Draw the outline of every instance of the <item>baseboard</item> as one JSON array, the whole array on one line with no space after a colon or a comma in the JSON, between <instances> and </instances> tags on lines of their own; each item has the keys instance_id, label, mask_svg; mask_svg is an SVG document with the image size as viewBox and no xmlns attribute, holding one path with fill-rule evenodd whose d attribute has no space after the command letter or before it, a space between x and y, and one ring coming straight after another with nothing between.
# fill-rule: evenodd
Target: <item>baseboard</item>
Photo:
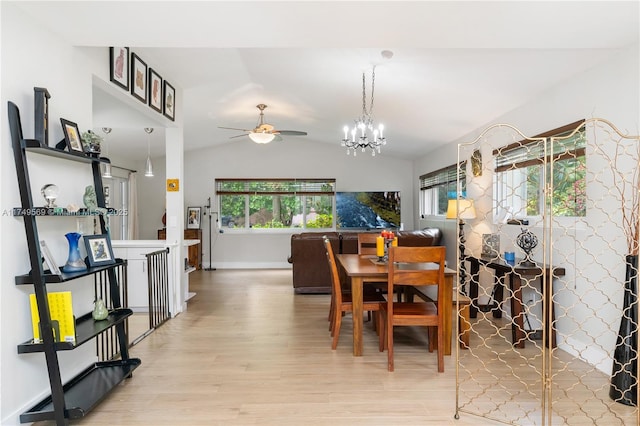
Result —
<instances>
[{"instance_id":1,"label":"baseboard","mask_svg":"<svg viewBox=\"0 0 640 426\"><path fill-rule=\"evenodd\" d=\"M613 367L613 360L610 354L592 345L588 345L583 342L569 336L563 335L557 332L558 347L573 356L593 366L598 370L605 374L610 375Z\"/></svg>"},{"instance_id":2,"label":"baseboard","mask_svg":"<svg viewBox=\"0 0 640 426\"><path fill-rule=\"evenodd\" d=\"M322 287L300 287L294 288L294 292L297 294L330 294L332 290L328 287L324 286Z\"/></svg>"},{"instance_id":3,"label":"baseboard","mask_svg":"<svg viewBox=\"0 0 640 426\"><path fill-rule=\"evenodd\" d=\"M292 264L285 261L283 262L264 262L260 263L248 262L213 262L211 265L214 269L292 269ZM208 269L210 265L205 263L203 265L203 269Z\"/></svg>"}]
</instances>

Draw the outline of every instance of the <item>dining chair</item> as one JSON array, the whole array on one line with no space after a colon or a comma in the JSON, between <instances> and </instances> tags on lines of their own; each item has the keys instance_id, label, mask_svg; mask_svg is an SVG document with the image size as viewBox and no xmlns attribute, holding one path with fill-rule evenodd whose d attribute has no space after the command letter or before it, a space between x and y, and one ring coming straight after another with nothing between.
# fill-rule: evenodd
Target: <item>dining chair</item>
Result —
<instances>
[{"instance_id":1,"label":"dining chair","mask_svg":"<svg viewBox=\"0 0 640 426\"><path fill-rule=\"evenodd\" d=\"M438 372L444 372L444 305L445 277L444 273L445 253L445 247L439 246L430 247L390 247L389 252L388 275L388 293L392 294L396 285L421 286L437 286L437 302L394 302L390 297L382 310L386 320L385 324L386 346L388 353L388 371L394 371L394 346L393 331L395 326L424 326L428 327L429 353L437 348L437 358Z\"/></svg>"},{"instance_id":2,"label":"dining chair","mask_svg":"<svg viewBox=\"0 0 640 426\"><path fill-rule=\"evenodd\" d=\"M340 282L337 265L335 259L334 253L331 247L331 242L326 238L324 242L326 250L327 259L330 271L332 286L330 321L330 331L333 338L332 343L332 351L337 348L340 332L343 314L347 312L353 312L353 306L351 293L343 289ZM371 292L363 290L363 311L373 312L376 329L379 335L379 350L383 352L384 343L383 339L384 337L382 319L380 311L386 303L384 296L378 292Z\"/></svg>"},{"instance_id":3,"label":"dining chair","mask_svg":"<svg viewBox=\"0 0 640 426\"><path fill-rule=\"evenodd\" d=\"M377 233L358 233L357 238L358 236L358 254L363 255L376 255L376 238L381 234Z\"/></svg>"},{"instance_id":4,"label":"dining chair","mask_svg":"<svg viewBox=\"0 0 640 426\"><path fill-rule=\"evenodd\" d=\"M376 244L376 238L381 234L377 233L358 233L358 255L377 255ZM379 282L371 285L377 289L384 294L387 294L387 284L383 282L382 283ZM401 286L395 290L397 301L401 301L404 290Z\"/></svg>"}]
</instances>

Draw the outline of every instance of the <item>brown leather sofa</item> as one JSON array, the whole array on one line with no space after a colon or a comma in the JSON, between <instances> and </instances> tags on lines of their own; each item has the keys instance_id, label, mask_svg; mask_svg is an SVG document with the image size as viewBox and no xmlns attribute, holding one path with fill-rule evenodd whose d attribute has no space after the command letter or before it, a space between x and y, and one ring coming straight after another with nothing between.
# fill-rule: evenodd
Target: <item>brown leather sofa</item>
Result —
<instances>
[{"instance_id":1,"label":"brown leather sofa","mask_svg":"<svg viewBox=\"0 0 640 426\"><path fill-rule=\"evenodd\" d=\"M293 285L295 293L330 293L330 278L323 241L323 237L327 236L331 242L335 254L344 253L357 253L358 247L357 232L305 232L291 236L291 254L287 261L293 265ZM433 246L440 245L442 234L439 228L426 228L422 230L410 231L396 231L399 246Z\"/></svg>"}]
</instances>

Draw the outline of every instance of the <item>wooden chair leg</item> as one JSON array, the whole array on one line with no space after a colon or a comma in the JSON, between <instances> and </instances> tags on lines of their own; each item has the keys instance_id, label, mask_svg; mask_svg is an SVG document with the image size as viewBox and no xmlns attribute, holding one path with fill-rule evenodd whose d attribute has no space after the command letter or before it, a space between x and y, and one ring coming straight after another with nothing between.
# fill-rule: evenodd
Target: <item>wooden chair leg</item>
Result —
<instances>
[{"instance_id":1,"label":"wooden chair leg","mask_svg":"<svg viewBox=\"0 0 640 426\"><path fill-rule=\"evenodd\" d=\"M438 333L437 331L438 339L437 347L438 367L438 372L444 372L444 327L438 327Z\"/></svg>"},{"instance_id":2,"label":"wooden chair leg","mask_svg":"<svg viewBox=\"0 0 640 426\"><path fill-rule=\"evenodd\" d=\"M470 321L470 309L469 305L465 305L461 307L458 319L459 325L459 344L461 349L468 349L470 342L470 330L471 326Z\"/></svg>"},{"instance_id":3,"label":"wooden chair leg","mask_svg":"<svg viewBox=\"0 0 640 426\"><path fill-rule=\"evenodd\" d=\"M334 327L332 331L333 340L332 341L332 350L335 350L337 347L340 332L342 317L342 315L336 315L336 317L334 321Z\"/></svg>"},{"instance_id":4,"label":"wooden chair leg","mask_svg":"<svg viewBox=\"0 0 640 426\"><path fill-rule=\"evenodd\" d=\"M431 354L437 347L437 342L438 336L436 327L428 327L428 350Z\"/></svg>"},{"instance_id":5,"label":"wooden chair leg","mask_svg":"<svg viewBox=\"0 0 640 426\"><path fill-rule=\"evenodd\" d=\"M386 337L385 332L386 328L385 326L386 318L382 311L378 311L376 314L378 318L377 320L378 322L378 327L379 347L379 351L383 353L385 346L385 339Z\"/></svg>"},{"instance_id":6,"label":"wooden chair leg","mask_svg":"<svg viewBox=\"0 0 640 426\"><path fill-rule=\"evenodd\" d=\"M387 320L387 326L385 329L385 333L387 337L386 342L387 342L388 362L388 371L393 373L394 369L394 362L393 339L393 326Z\"/></svg>"}]
</instances>

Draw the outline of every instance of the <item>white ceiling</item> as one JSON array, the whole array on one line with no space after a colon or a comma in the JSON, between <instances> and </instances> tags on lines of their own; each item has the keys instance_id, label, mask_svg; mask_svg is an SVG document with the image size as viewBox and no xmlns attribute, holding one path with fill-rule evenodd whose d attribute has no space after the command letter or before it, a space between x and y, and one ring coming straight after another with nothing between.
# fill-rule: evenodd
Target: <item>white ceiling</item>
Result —
<instances>
[{"instance_id":1,"label":"white ceiling","mask_svg":"<svg viewBox=\"0 0 640 426\"><path fill-rule=\"evenodd\" d=\"M382 154L411 159L464 135L535 97L541 92L601 62L616 50L638 43L640 31L639 1L588 1L466 1L349 1L171 1L75 2L47 1L19 3L38 25L44 25L74 45L86 47L127 46L183 92L185 150L231 143L252 144L247 137L229 139L238 133L216 127L254 128L258 118L257 103L266 103L265 120L279 129L308 131L308 136L284 136L280 143L294 144L300 138L336 145L337 152L343 128L361 113L361 73L366 71L368 83L372 66L376 65L375 117L385 124L388 143ZM146 137L141 127L160 127L162 120L153 124L142 114L125 113L126 106L115 107L111 89L97 86L94 92L94 125L114 127L108 141L114 150L126 148L129 157L146 158ZM154 133L154 154L163 153L162 131ZM393 59L383 60L379 53L385 48L394 51ZM105 48L105 67L109 60Z\"/></svg>"}]
</instances>

